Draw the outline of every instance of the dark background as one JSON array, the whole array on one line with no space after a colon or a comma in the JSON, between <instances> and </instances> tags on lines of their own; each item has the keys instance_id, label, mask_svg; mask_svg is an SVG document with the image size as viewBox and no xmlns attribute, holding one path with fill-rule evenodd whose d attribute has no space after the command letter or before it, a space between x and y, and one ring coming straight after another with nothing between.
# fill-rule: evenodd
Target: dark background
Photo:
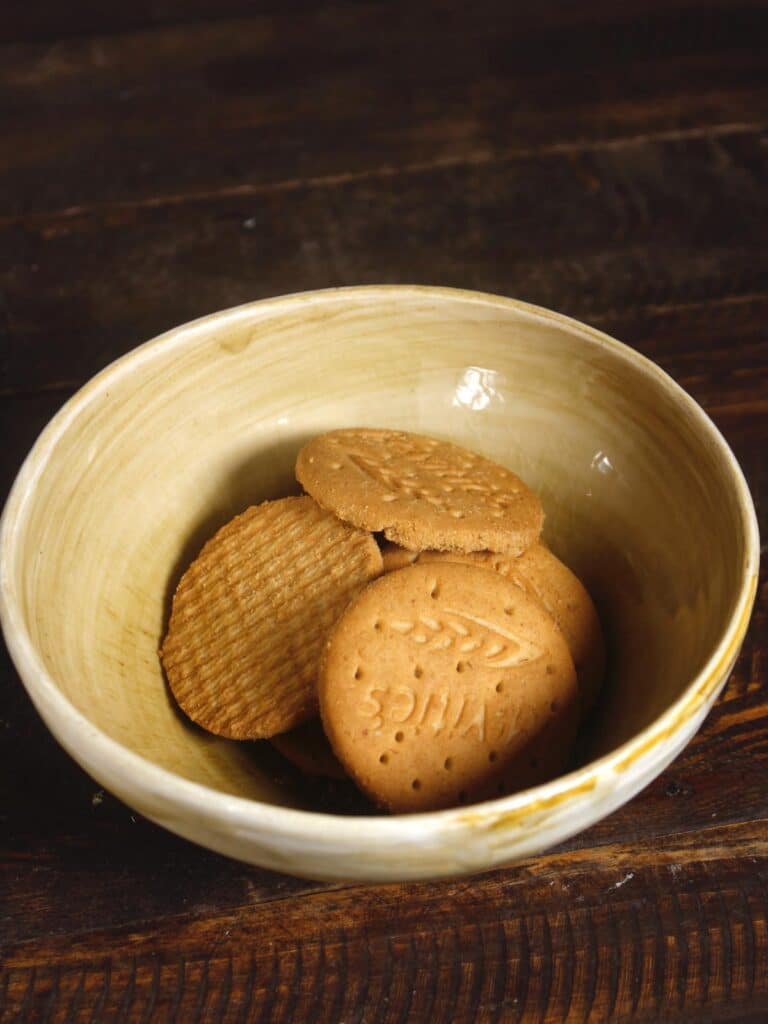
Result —
<instances>
[{"instance_id":1,"label":"dark background","mask_svg":"<svg viewBox=\"0 0 768 1024\"><path fill-rule=\"evenodd\" d=\"M0 491L4 494L37 432L70 394L111 359L171 326L219 308L280 292L368 282L433 283L495 291L561 310L607 330L656 360L700 402L720 427L743 465L766 533L768 422L768 98L767 9L765 3L675 0L511 3L248 3L243 0L137 0L130 4L9 0L0 10ZM768 588L762 575L753 624L732 679L699 735L664 774L629 805L564 846L518 866L471 880L389 887L311 884L230 862L166 834L101 792L48 737L4 654L0 666L0 1020L282 1020L373 1021L768 1020Z\"/></svg>"}]
</instances>

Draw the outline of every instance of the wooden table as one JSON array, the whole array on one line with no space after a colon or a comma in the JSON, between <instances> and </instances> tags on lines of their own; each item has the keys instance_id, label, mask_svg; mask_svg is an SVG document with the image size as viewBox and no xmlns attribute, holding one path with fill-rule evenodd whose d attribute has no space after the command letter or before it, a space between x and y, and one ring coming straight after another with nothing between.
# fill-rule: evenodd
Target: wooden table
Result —
<instances>
[{"instance_id":1,"label":"wooden table","mask_svg":"<svg viewBox=\"0 0 768 1024\"><path fill-rule=\"evenodd\" d=\"M77 387L114 357L177 323L236 303L287 291L370 282L423 282L492 290L558 309L604 328L656 360L702 404L732 444L750 482L765 533L768 492L768 75L766 6L746 0L627 0L450 3L312 3L307 0L135 0L132 4L8 0L0 20L0 102L3 146L0 168L0 303L3 494L39 429ZM36 716L5 654L0 693L0 1021L504 1021L615 1020L766 1021L768 1013L768 583L763 574L752 627L732 678L699 735L665 773L627 806L565 845L520 865L468 880L384 887L312 884L234 863L166 834L99 790L56 745Z\"/></svg>"}]
</instances>

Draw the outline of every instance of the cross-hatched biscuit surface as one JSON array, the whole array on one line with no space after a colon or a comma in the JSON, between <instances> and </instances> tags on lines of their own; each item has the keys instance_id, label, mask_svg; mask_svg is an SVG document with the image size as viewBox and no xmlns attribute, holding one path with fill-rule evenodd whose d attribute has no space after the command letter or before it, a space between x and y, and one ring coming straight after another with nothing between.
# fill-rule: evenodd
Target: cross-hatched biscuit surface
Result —
<instances>
[{"instance_id":1,"label":"cross-hatched biscuit surface","mask_svg":"<svg viewBox=\"0 0 768 1024\"><path fill-rule=\"evenodd\" d=\"M289 730L317 712L316 680L321 650L331 628L350 599L382 570L381 553L372 537L343 523L307 497L280 499L250 508L219 530L184 574L174 596L171 616L161 655L168 682L179 705L196 722L213 733L237 739L265 738Z\"/></svg>"}]
</instances>

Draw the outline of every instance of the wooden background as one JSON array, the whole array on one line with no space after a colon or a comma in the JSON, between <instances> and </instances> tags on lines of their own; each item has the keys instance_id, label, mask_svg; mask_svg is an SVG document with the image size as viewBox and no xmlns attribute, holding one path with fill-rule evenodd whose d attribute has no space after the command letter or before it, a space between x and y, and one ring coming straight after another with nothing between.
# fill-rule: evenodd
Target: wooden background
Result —
<instances>
[{"instance_id":1,"label":"wooden background","mask_svg":"<svg viewBox=\"0 0 768 1024\"><path fill-rule=\"evenodd\" d=\"M205 0L135 0L131 4L6 0L0 15L0 416L0 489L4 494L38 430L73 391L109 360L173 325L219 308L279 292L367 282L433 283L491 290L550 306L608 330L659 362L714 418L743 464L765 533L768 498L768 23L766 4L737 0L622 0L452 3ZM573 841L523 864L467 881L382 887L311 884L231 862L164 833L104 793L57 748L34 712L5 654L0 669L0 1021L624 1021L764 1021L768 1019L768 583L763 573L752 627L732 678L701 732L669 770L627 806Z\"/></svg>"}]
</instances>

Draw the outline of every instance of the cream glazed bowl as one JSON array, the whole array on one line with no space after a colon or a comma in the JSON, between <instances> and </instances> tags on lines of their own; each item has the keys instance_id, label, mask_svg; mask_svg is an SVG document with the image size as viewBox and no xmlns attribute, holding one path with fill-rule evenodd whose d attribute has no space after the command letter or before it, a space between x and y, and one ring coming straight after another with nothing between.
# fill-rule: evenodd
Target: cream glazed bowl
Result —
<instances>
[{"instance_id":1,"label":"cream glazed bowl","mask_svg":"<svg viewBox=\"0 0 768 1024\"><path fill-rule=\"evenodd\" d=\"M563 316L498 296L439 288L399 286L350 288L287 296L227 310L175 329L121 358L89 382L49 423L23 465L4 510L0 543L3 630L12 656L35 707L62 745L94 779L145 816L184 837L247 862L311 878L395 881L477 872L533 854L589 826L631 798L666 766L694 734L729 676L746 629L756 590L759 543L754 509L738 463L705 413L657 366L607 336ZM207 735L181 717L169 696L157 655L175 582L206 538L233 514L264 498L295 492L293 466L298 447L313 434L347 425L401 428L452 440L508 465L540 493L546 512L545 539L588 585L601 612L609 648L609 676L573 771L551 782L492 802L434 813L387 817L321 813L308 790L275 777L262 744L241 744Z\"/></svg>"}]
</instances>

